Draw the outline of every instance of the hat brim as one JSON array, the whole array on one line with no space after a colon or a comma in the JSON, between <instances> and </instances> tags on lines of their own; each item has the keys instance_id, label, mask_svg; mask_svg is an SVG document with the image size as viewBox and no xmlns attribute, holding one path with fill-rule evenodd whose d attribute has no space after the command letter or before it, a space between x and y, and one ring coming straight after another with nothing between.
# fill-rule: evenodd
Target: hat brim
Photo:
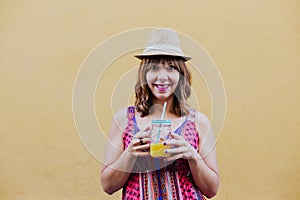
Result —
<instances>
[{"instance_id":1,"label":"hat brim","mask_svg":"<svg viewBox=\"0 0 300 200\"><path fill-rule=\"evenodd\" d=\"M133 56L135 57L141 60L141 59L153 56L170 56L183 58L186 62L187 61L193 58L189 57L191 56L181 55L176 54L160 53L155 53L151 54L137 54Z\"/></svg>"}]
</instances>

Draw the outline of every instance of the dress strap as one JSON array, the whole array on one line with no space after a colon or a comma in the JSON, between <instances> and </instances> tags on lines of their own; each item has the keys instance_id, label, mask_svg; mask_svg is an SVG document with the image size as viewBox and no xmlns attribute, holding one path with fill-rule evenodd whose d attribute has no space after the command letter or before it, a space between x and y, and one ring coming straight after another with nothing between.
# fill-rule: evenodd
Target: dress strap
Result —
<instances>
[{"instance_id":1,"label":"dress strap","mask_svg":"<svg viewBox=\"0 0 300 200\"><path fill-rule=\"evenodd\" d=\"M135 107L133 106L129 106L127 109L127 119L130 121L134 121L135 115Z\"/></svg>"},{"instance_id":2,"label":"dress strap","mask_svg":"<svg viewBox=\"0 0 300 200\"><path fill-rule=\"evenodd\" d=\"M191 108L189 115L188 113L187 119L193 122L195 121L196 113L196 111L192 109Z\"/></svg>"},{"instance_id":3,"label":"dress strap","mask_svg":"<svg viewBox=\"0 0 300 200\"><path fill-rule=\"evenodd\" d=\"M135 133L136 135L137 129L135 118L135 107L133 106L131 106L127 108L127 126L133 127L133 134L132 132L133 136Z\"/></svg>"}]
</instances>

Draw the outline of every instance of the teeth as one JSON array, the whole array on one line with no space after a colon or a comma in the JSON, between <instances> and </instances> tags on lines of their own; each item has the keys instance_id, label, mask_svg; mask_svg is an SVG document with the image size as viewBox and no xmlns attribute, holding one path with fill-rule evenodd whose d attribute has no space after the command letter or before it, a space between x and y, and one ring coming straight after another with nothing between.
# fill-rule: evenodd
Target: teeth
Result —
<instances>
[{"instance_id":1,"label":"teeth","mask_svg":"<svg viewBox=\"0 0 300 200\"><path fill-rule=\"evenodd\" d=\"M160 88L167 88L169 86L167 85L157 85L159 89Z\"/></svg>"}]
</instances>

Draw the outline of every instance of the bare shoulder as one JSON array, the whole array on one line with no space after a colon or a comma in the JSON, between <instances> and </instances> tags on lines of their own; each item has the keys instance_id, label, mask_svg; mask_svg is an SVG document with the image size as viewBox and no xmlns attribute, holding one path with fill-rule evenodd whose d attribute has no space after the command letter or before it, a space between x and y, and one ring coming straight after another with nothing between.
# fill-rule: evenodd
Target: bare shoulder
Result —
<instances>
[{"instance_id":1,"label":"bare shoulder","mask_svg":"<svg viewBox=\"0 0 300 200\"><path fill-rule=\"evenodd\" d=\"M114 113L112 121L111 134L114 133L122 131L122 133L125 129L127 124L127 108L122 108L124 109L118 110L118 111Z\"/></svg>"},{"instance_id":2,"label":"bare shoulder","mask_svg":"<svg viewBox=\"0 0 300 200\"><path fill-rule=\"evenodd\" d=\"M196 119L200 124L205 125L209 125L210 123L209 119L208 118L204 113L197 111L196 114Z\"/></svg>"},{"instance_id":3,"label":"bare shoulder","mask_svg":"<svg viewBox=\"0 0 300 200\"><path fill-rule=\"evenodd\" d=\"M127 109L129 108L124 108L120 110L118 110L118 111L114 113L114 118L113 116L114 120L121 121L119 122L123 121L127 121Z\"/></svg>"},{"instance_id":4,"label":"bare shoulder","mask_svg":"<svg viewBox=\"0 0 300 200\"><path fill-rule=\"evenodd\" d=\"M199 134L204 135L202 134L206 135L209 131L210 127L210 122L208 118L204 113L197 111L195 114L195 119L198 131L199 131Z\"/></svg>"},{"instance_id":5,"label":"bare shoulder","mask_svg":"<svg viewBox=\"0 0 300 200\"><path fill-rule=\"evenodd\" d=\"M106 147L104 163L105 163L104 167L108 166L109 165L115 161L119 156L124 148L123 143L122 134L124 131L126 127L127 119L127 109L125 108L114 113L109 134L109 138L106 143Z\"/></svg>"}]
</instances>

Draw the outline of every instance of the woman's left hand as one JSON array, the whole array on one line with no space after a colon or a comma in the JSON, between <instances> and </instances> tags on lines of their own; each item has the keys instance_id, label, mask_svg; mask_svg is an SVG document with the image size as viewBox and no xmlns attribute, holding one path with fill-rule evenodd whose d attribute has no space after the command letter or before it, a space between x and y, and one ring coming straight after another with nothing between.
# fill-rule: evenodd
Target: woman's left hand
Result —
<instances>
[{"instance_id":1,"label":"woman's left hand","mask_svg":"<svg viewBox=\"0 0 300 200\"><path fill-rule=\"evenodd\" d=\"M172 139L171 140L167 140L162 143L165 145L171 145L172 147L172 149L167 149L166 148L165 153L171 154L171 156L166 158L165 160L169 162L169 161L173 161L181 158L189 160L190 159L196 159L198 155L197 155L198 153L196 149L181 136L178 135L174 133L171 134Z\"/></svg>"}]
</instances>

